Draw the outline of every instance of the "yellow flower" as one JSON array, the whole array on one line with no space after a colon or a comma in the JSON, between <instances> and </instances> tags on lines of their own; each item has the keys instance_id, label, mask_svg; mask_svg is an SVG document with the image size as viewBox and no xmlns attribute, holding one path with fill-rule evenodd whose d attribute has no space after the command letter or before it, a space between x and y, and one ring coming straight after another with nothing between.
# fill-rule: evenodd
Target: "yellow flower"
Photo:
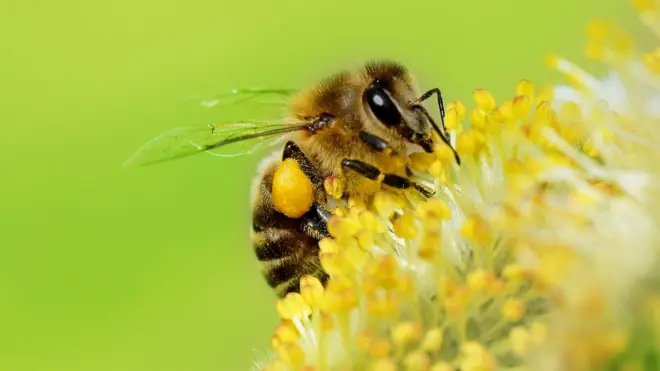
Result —
<instances>
[{"instance_id":1,"label":"yellow flower","mask_svg":"<svg viewBox=\"0 0 660 371\"><path fill-rule=\"evenodd\" d=\"M325 287L313 276L301 279L301 294L290 294L275 305L282 322L271 339L273 358L256 370L497 370L583 370L609 367L645 370L649 357L660 355L660 280L657 276L660 253L660 180L660 150L655 149L660 137L660 49L638 54L629 37L606 21L587 26L587 55L609 64L613 72L599 80L560 57L549 57L550 64L568 78L569 84L545 90L524 79L513 88L510 99L499 103L484 89L475 90L473 105L454 102L447 105L447 126L462 163L456 166L447 147L440 147L433 155L415 154L411 159L415 170L431 177L414 179L437 191L430 202L382 190L371 199L349 202L342 213L335 214L327 225L332 237L320 242L321 263L331 277ZM637 0L635 4L644 22L660 37L660 10L653 1Z\"/></svg>"}]
</instances>

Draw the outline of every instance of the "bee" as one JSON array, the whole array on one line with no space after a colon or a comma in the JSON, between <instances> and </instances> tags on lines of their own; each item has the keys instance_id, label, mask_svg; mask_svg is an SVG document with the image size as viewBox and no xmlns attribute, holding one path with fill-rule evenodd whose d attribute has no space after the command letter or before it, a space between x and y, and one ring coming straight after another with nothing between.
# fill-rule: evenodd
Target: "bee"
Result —
<instances>
[{"instance_id":1,"label":"bee","mask_svg":"<svg viewBox=\"0 0 660 371\"><path fill-rule=\"evenodd\" d=\"M411 180L412 173L407 155L413 146L430 154L442 142L452 150L456 161L460 166L460 158L452 146L444 122L445 111L440 89L436 88L421 93L413 76L403 65L392 61L370 61L354 71L343 71L330 76L308 89L297 93L290 103L288 116L279 120L263 122L233 122L205 127L180 128L164 133L143 146L128 160L127 165L145 165L204 152L227 156L253 153L256 145L280 140L282 136L290 137L282 148L263 161L253 185L252 208L252 236L254 251L268 285L281 297L299 290L299 280L305 275L314 275L324 284L328 277L320 265L318 241L329 236L327 225L331 213L329 205L329 184L342 184L339 198L370 197L382 186L398 192L414 191L427 198L433 195L428 188ZM435 95L442 124L437 123L421 103ZM237 145L248 148L223 154L216 151L231 148Z\"/></svg>"}]
</instances>

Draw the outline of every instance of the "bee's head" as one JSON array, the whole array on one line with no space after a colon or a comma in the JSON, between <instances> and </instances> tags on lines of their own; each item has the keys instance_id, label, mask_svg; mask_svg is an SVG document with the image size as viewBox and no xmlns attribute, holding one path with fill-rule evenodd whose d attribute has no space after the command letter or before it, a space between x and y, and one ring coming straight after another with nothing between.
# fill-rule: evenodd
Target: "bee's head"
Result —
<instances>
[{"instance_id":1,"label":"bee's head","mask_svg":"<svg viewBox=\"0 0 660 371\"><path fill-rule=\"evenodd\" d=\"M427 152L433 152L432 130L434 130L432 119L418 101L419 96L412 77L405 68L398 64L390 62L367 63L365 70L365 76L368 80L368 85L362 94L363 107L369 116L380 124L393 131L406 141L420 146Z\"/></svg>"}]
</instances>

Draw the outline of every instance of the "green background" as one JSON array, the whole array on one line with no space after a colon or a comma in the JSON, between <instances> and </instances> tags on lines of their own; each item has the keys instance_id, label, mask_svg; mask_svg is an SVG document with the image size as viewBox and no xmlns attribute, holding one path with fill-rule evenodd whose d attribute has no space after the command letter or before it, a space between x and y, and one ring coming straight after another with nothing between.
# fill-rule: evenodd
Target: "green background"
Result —
<instances>
[{"instance_id":1,"label":"green background","mask_svg":"<svg viewBox=\"0 0 660 371\"><path fill-rule=\"evenodd\" d=\"M542 57L555 51L583 63L584 24L591 18L614 17L634 31L641 30L627 1L601 0L530 1L526 0L402 1L248 1L192 0L176 2L165 0L2 0L0 4L0 298L0 370L249 370L253 358L259 358L277 321L273 308L273 296L258 273L249 239L249 188L259 156L225 159L204 155L129 172L121 168L123 161L146 140L170 127L255 116L249 109L226 106L207 109L185 98L212 95L238 87L304 87L339 68L352 67L371 57L389 57L406 63L425 87L441 86L447 100L468 99L473 88L484 87L505 98L520 77L546 83L559 77L545 68ZM258 115L278 117L282 111L272 107Z\"/></svg>"}]
</instances>

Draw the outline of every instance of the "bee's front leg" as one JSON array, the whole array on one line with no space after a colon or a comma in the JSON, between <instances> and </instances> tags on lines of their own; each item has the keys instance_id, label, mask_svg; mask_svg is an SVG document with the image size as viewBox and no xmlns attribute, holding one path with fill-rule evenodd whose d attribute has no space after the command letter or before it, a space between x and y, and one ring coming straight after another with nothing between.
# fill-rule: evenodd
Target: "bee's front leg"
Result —
<instances>
[{"instance_id":1,"label":"bee's front leg","mask_svg":"<svg viewBox=\"0 0 660 371\"><path fill-rule=\"evenodd\" d=\"M427 198L433 197L434 192L421 185L411 181L403 177L393 174L382 174L380 170L374 166L359 160L351 159L344 159L341 164L343 169L349 169L367 178L375 181L379 181L388 186L399 189L406 189L413 188Z\"/></svg>"}]
</instances>

